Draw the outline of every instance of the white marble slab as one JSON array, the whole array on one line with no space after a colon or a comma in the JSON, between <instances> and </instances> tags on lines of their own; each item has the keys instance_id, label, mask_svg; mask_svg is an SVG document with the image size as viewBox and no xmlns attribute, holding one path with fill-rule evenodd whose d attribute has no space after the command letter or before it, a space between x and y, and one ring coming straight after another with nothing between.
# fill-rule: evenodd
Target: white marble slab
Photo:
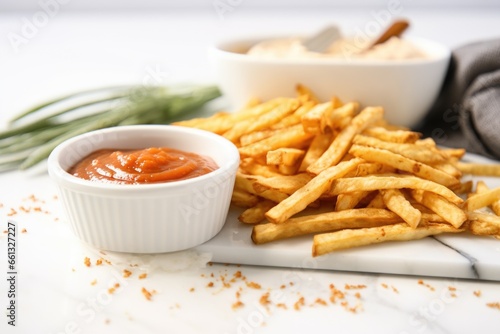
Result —
<instances>
[{"instance_id":1,"label":"white marble slab","mask_svg":"<svg viewBox=\"0 0 500 334\"><path fill-rule=\"evenodd\" d=\"M213 261L224 263L237 263L255 265L332 270L377 273L413 275L500 281L500 240L490 237L479 237L464 233L459 235L440 235L410 242L392 242L339 251L315 258L311 257L312 236L304 236L288 240L282 240L258 246L253 244L250 237L252 227L238 222L237 218L242 209L232 207L223 230L217 236L197 249L213 253ZM478 177L474 178L466 177L475 180L480 179L485 180L490 187L500 186L500 178ZM473 155L467 155L468 160L495 163L484 158Z\"/></svg>"}]
</instances>

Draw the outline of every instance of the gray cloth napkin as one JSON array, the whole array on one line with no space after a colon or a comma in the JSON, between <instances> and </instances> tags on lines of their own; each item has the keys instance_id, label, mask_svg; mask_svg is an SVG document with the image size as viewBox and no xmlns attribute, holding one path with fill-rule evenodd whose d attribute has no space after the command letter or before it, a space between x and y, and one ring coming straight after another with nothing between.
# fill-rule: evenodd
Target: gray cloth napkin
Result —
<instances>
[{"instance_id":1,"label":"gray cloth napkin","mask_svg":"<svg viewBox=\"0 0 500 334\"><path fill-rule=\"evenodd\" d=\"M441 92L436 103L431 110L419 130L426 136L431 136L439 145L454 147L465 147L468 151L484 155L496 159L500 159L500 39L495 39L467 44L453 51L447 75Z\"/></svg>"}]
</instances>

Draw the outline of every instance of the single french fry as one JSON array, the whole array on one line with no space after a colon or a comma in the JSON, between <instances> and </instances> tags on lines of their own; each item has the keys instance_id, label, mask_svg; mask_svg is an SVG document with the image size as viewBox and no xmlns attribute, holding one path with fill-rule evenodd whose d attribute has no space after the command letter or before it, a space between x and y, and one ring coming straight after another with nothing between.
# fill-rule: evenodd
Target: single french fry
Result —
<instances>
[{"instance_id":1,"label":"single french fry","mask_svg":"<svg viewBox=\"0 0 500 334\"><path fill-rule=\"evenodd\" d=\"M463 205L463 209L470 211L474 211L481 208L490 206L496 201L500 200L500 187L492 189L479 193L474 194L467 198Z\"/></svg>"},{"instance_id":2,"label":"single french fry","mask_svg":"<svg viewBox=\"0 0 500 334\"><path fill-rule=\"evenodd\" d=\"M479 193L483 193L491 189L489 189L489 188L484 181L478 181L476 185L476 192ZM500 215L500 199L499 199L491 203L490 207L492 210L496 215Z\"/></svg>"},{"instance_id":3,"label":"single french fry","mask_svg":"<svg viewBox=\"0 0 500 334\"><path fill-rule=\"evenodd\" d=\"M358 145L354 144L349 151L352 155L365 159L367 161L382 163L386 164L402 171L406 171L422 178L442 184L446 186L450 186L458 184L459 180L455 177L441 171L430 166L384 149L377 148Z\"/></svg>"},{"instance_id":4,"label":"single french fry","mask_svg":"<svg viewBox=\"0 0 500 334\"><path fill-rule=\"evenodd\" d=\"M471 193L473 188L473 184L472 180L467 180L469 181L461 182L458 184L450 187L450 189L454 191L456 194L460 195L467 194Z\"/></svg>"},{"instance_id":5,"label":"single french fry","mask_svg":"<svg viewBox=\"0 0 500 334\"><path fill-rule=\"evenodd\" d=\"M256 159L250 158L245 158L240 160L240 168L245 174L256 175L264 177L268 177L279 176L281 175L278 170L275 166L263 165L256 161Z\"/></svg>"},{"instance_id":6,"label":"single french fry","mask_svg":"<svg viewBox=\"0 0 500 334\"><path fill-rule=\"evenodd\" d=\"M375 137L384 141L400 143L415 143L419 139L421 135L416 132L405 130L389 130L383 127L369 127L363 131L362 134L370 136Z\"/></svg>"},{"instance_id":7,"label":"single french fry","mask_svg":"<svg viewBox=\"0 0 500 334\"><path fill-rule=\"evenodd\" d=\"M462 229L457 229L448 224L433 223L423 224L415 228L410 227L407 223L397 223L399 224L388 225L380 227L373 227L357 229L346 229L334 232L315 235L313 239L313 257L320 256L338 250L368 245L390 241L405 241L421 239L433 235L444 233L453 233L462 232Z\"/></svg>"},{"instance_id":8,"label":"single french fry","mask_svg":"<svg viewBox=\"0 0 500 334\"><path fill-rule=\"evenodd\" d=\"M386 189L381 191L384 202L388 209L395 213L403 219L410 227L415 228L419 225L421 218L421 213L418 209L414 208L399 189Z\"/></svg>"},{"instance_id":9,"label":"single french fry","mask_svg":"<svg viewBox=\"0 0 500 334\"><path fill-rule=\"evenodd\" d=\"M295 88L299 99L300 100L304 102L309 101L311 101L315 103L319 103L319 99L317 97L308 87L301 84L297 84Z\"/></svg>"},{"instance_id":10,"label":"single french fry","mask_svg":"<svg viewBox=\"0 0 500 334\"><path fill-rule=\"evenodd\" d=\"M238 148L240 153L244 157L261 156L265 155L269 151L275 150L281 147L291 147L298 146L302 143L307 142L314 135L307 133L305 133L301 124L297 124L297 125L278 130L274 135L249 145Z\"/></svg>"},{"instance_id":11,"label":"single french fry","mask_svg":"<svg viewBox=\"0 0 500 334\"><path fill-rule=\"evenodd\" d=\"M299 172L305 172L309 166L311 164L319 158L326 150L329 146L332 141L332 133L325 133L323 134L319 134L315 135L309 147L306 152L299 168Z\"/></svg>"},{"instance_id":12,"label":"single french fry","mask_svg":"<svg viewBox=\"0 0 500 334\"><path fill-rule=\"evenodd\" d=\"M456 162L456 166L462 173L467 174L485 176L496 176L496 177L500 176L500 164L485 164L465 162Z\"/></svg>"},{"instance_id":13,"label":"single french fry","mask_svg":"<svg viewBox=\"0 0 500 334\"><path fill-rule=\"evenodd\" d=\"M420 190L413 190L412 195L415 200L431 210L440 216L456 228L460 228L467 219L466 213L460 208L456 205L450 202L441 196L434 193Z\"/></svg>"},{"instance_id":14,"label":"single french fry","mask_svg":"<svg viewBox=\"0 0 500 334\"><path fill-rule=\"evenodd\" d=\"M265 220L265 213L271 208L277 204L272 201L266 200L262 200L257 203L253 206L243 211L238 218L239 221L246 224L257 224Z\"/></svg>"},{"instance_id":15,"label":"single french fry","mask_svg":"<svg viewBox=\"0 0 500 334\"><path fill-rule=\"evenodd\" d=\"M236 206L241 207L251 207L257 204L259 200L259 198L255 195L245 191L241 189L234 189L232 194L231 203Z\"/></svg>"},{"instance_id":16,"label":"single french fry","mask_svg":"<svg viewBox=\"0 0 500 334\"><path fill-rule=\"evenodd\" d=\"M442 196L454 204L461 204L463 200L448 188L438 183L424 179L415 176L411 176L394 174L395 175L374 176L343 178L336 179L333 183L330 193L332 195L338 195L342 193L347 193L355 191L370 191L386 189L401 189L405 188L412 189L420 189L432 192Z\"/></svg>"},{"instance_id":17,"label":"single french fry","mask_svg":"<svg viewBox=\"0 0 500 334\"><path fill-rule=\"evenodd\" d=\"M293 166L297 164L301 160L305 153L305 151L303 150L292 148L279 148L272 151L268 151L266 157L266 163L269 165L276 165Z\"/></svg>"},{"instance_id":18,"label":"single french fry","mask_svg":"<svg viewBox=\"0 0 500 334\"><path fill-rule=\"evenodd\" d=\"M373 122L383 117L383 109L380 107L367 107L361 111L358 115L353 118L351 123L347 126L336 136L327 150L322 155L322 156L308 167L307 171L313 174L318 174L325 169L336 164L341 161L351 146L352 140L356 134L360 133Z\"/></svg>"},{"instance_id":19,"label":"single french fry","mask_svg":"<svg viewBox=\"0 0 500 334\"><path fill-rule=\"evenodd\" d=\"M378 190L376 194L372 199L369 203L368 203L366 207L369 208L379 208L381 209L386 208L382 193L379 191Z\"/></svg>"},{"instance_id":20,"label":"single french fry","mask_svg":"<svg viewBox=\"0 0 500 334\"><path fill-rule=\"evenodd\" d=\"M353 159L348 161L344 161L336 165L326 169L315 177L303 187L299 189L286 199L281 202L266 213L266 217L272 222L277 223L282 223L293 215L303 210L311 203L318 199L325 191L329 189L332 183L336 179L342 177L364 160L360 159Z\"/></svg>"},{"instance_id":21,"label":"single french fry","mask_svg":"<svg viewBox=\"0 0 500 334\"><path fill-rule=\"evenodd\" d=\"M402 220L396 214L384 209L369 209L363 208L361 209L355 209L336 212L331 212L292 218L280 224L270 223L262 224L254 226L252 233L252 241L256 244L262 244L277 240L315 233L321 233L348 228L372 227L398 223Z\"/></svg>"},{"instance_id":22,"label":"single french fry","mask_svg":"<svg viewBox=\"0 0 500 334\"><path fill-rule=\"evenodd\" d=\"M254 188L257 192L263 191L269 189L274 189L279 191L290 195L296 191L300 188L306 185L312 178L311 174L303 173L298 173L300 174L278 176L263 178L259 179L253 184Z\"/></svg>"},{"instance_id":23,"label":"single french fry","mask_svg":"<svg viewBox=\"0 0 500 334\"><path fill-rule=\"evenodd\" d=\"M335 205L335 211L341 211L343 210L354 209L362 199L370 193L369 191L356 191L356 192L341 194L338 195Z\"/></svg>"},{"instance_id":24,"label":"single french fry","mask_svg":"<svg viewBox=\"0 0 500 334\"><path fill-rule=\"evenodd\" d=\"M395 168L392 167L384 164L378 163L368 162L367 162L359 164L356 169L348 173L345 177L355 177L372 175L377 174L395 173Z\"/></svg>"}]
</instances>

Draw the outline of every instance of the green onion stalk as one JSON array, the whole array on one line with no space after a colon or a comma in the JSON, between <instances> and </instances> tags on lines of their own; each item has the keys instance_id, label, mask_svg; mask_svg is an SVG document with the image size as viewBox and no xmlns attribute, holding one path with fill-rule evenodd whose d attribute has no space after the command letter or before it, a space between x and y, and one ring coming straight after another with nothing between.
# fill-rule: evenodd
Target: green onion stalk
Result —
<instances>
[{"instance_id":1,"label":"green onion stalk","mask_svg":"<svg viewBox=\"0 0 500 334\"><path fill-rule=\"evenodd\" d=\"M222 95L216 85L191 85L173 86L125 86L101 88L78 92L45 102L21 113L11 120L5 130L0 132L0 171L7 171L15 169L26 170L45 160L56 146L70 138L90 131L117 126L141 124L168 124L175 121L185 119L190 114L200 109L210 101Z\"/></svg>"}]
</instances>

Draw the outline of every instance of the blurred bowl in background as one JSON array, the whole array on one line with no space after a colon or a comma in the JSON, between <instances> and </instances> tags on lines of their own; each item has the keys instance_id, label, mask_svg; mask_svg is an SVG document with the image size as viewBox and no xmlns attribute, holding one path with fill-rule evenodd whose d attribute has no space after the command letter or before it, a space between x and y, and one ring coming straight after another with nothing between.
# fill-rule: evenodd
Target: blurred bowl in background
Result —
<instances>
[{"instance_id":1,"label":"blurred bowl in background","mask_svg":"<svg viewBox=\"0 0 500 334\"><path fill-rule=\"evenodd\" d=\"M451 53L450 49L438 43L425 39L411 37L410 41L428 56L424 58L395 60L327 58L275 59L245 54L251 47L264 39L235 40L218 44L211 49L211 59L219 86L233 108L241 108L251 97L266 100L281 96L288 97L296 96L295 86L299 83L308 87L316 94L321 101L327 101L335 95L345 102L356 101L363 106L382 106L385 111L385 117L390 123L412 128L420 123L437 98L446 75Z\"/></svg>"}]
</instances>

